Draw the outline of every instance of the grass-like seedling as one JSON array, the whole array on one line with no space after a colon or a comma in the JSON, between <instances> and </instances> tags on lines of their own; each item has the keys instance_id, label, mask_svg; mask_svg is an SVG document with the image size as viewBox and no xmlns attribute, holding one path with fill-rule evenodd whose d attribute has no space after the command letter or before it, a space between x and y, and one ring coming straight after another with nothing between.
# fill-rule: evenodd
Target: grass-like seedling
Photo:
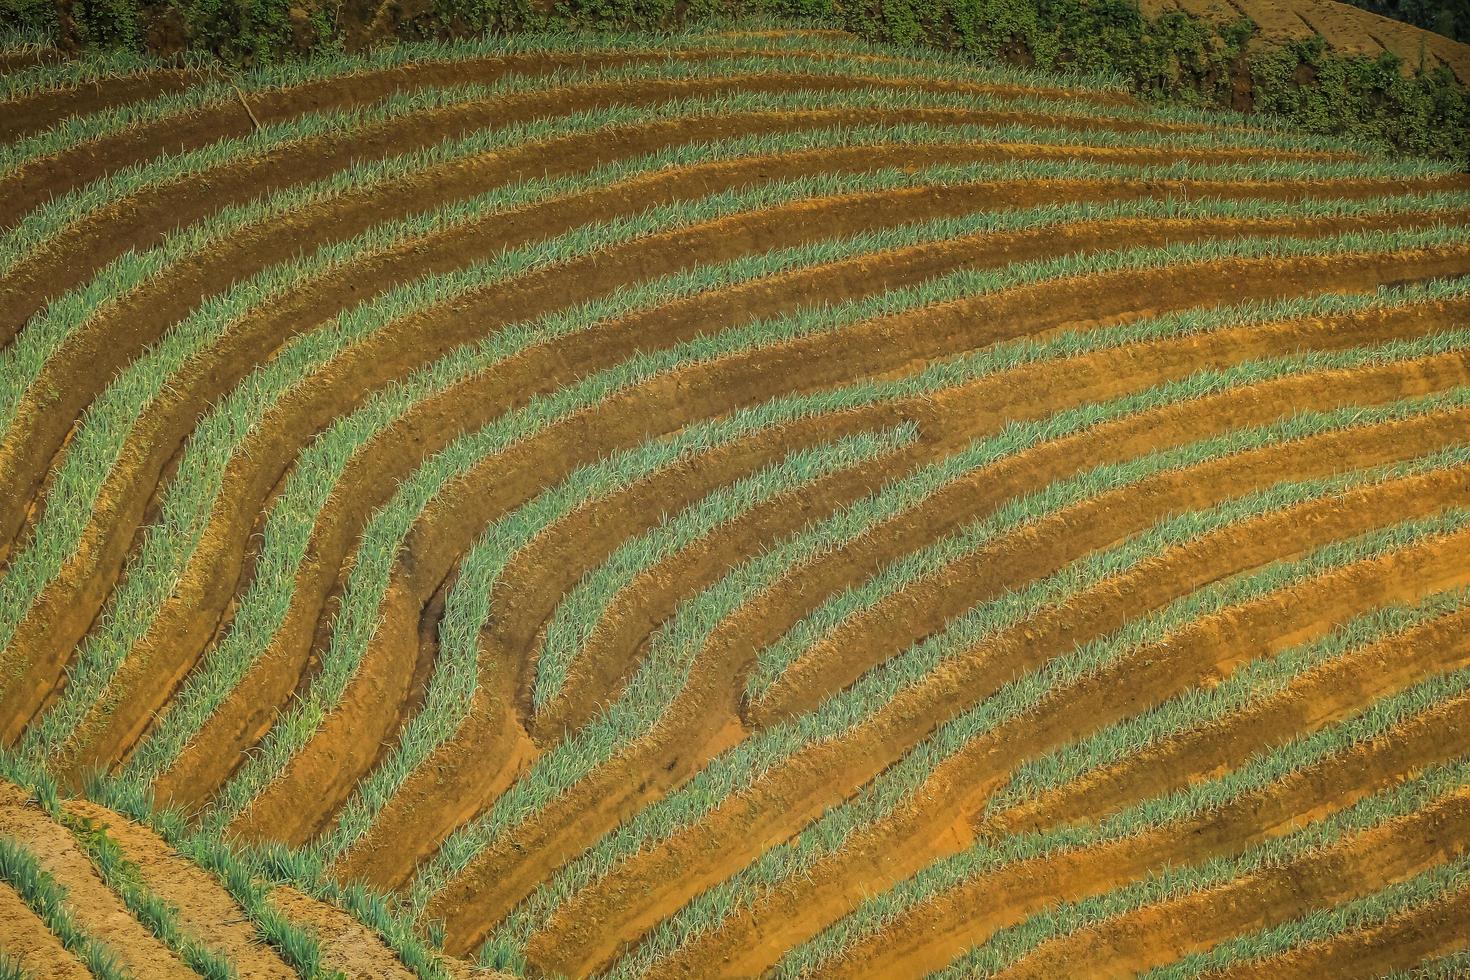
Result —
<instances>
[{"instance_id":1,"label":"grass-like seedling","mask_svg":"<svg viewBox=\"0 0 1470 980\"><path fill-rule=\"evenodd\" d=\"M692 825L810 745L862 724L871 706L884 704L899 688L861 684L852 691L834 695L816 711L757 734L710 763L685 788L645 809L552 879L516 911L493 942L502 949L518 945L548 921L558 906L594 881L612 874L621 861L654 847ZM1160 452L1133 463L1109 466L1060 482L1008 506L948 539L967 543L966 551L1024 529L1029 523L1067 504L1144 479L1149 474L1198 464L1259 446L1283 445L1344 427L1371 425L1464 404L1470 393L1459 390L1448 395L1374 409L1354 406L1336 412L1305 414L1273 426L1236 432L1214 439ZM921 784L924 771L955 752L985 727L973 718L969 723L956 723L938 743L913 753L914 761L884 777L882 785L894 783L911 792ZM891 791L876 790L851 812L866 812L860 819L839 809L829 822L853 826L874 822L903 796ZM995 460L997 448L981 444L973 459L946 463L952 474L974 472L956 463ZM1181 606L1165 621L1175 624L1187 621L1199 608ZM1002 446L1027 445L1016 433L1004 433L992 442ZM874 580L891 579L890 570L913 569L917 562L898 561ZM1114 415L1089 410L1076 413L1106 419ZM1155 394L1156 404L1167 404L1162 392ZM994 713L1000 700L984 709ZM875 799L883 805L873 812Z\"/></svg>"},{"instance_id":2,"label":"grass-like seedling","mask_svg":"<svg viewBox=\"0 0 1470 980\"><path fill-rule=\"evenodd\" d=\"M300 977L328 979L338 956L433 980L464 972L445 951L524 974L711 974L736 961L784 977L865 964L895 936L953 935L973 894L1087 862L1097 886L1017 907L942 975L988 975L1154 915L1160 902L1255 901L1283 870L1308 885L1370 830L1391 851L1466 801L1470 761L1444 763L1439 728L1470 705L1470 676L1447 645L1470 591L1442 568L1470 530L1462 501L1416 499L1408 521L1374 505L1460 484L1470 469L1470 329L1460 329L1470 193L1450 165L1382 153L1374 135L1418 128L1432 85L1385 71L1383 97L1415 118L1357 127L1367 141L1318 137L1268 118L1139 103L1108 78L1048 77L913 48L873 45L778 19L651 35L512 34L379 47L227 71L190 57L63 56L1 29L1 184L19 195L0 234L0 288L16 316L0 354L0 485L13 541L0 542L0 696L13 704L0 769L71 833L128 915L201 976L233 976L230 936L199 935L148 858L128 859L126 825L63 801L77 785L215 877L259 938ZM1464 859L1371 879L1327 907L1283 904L1235 937L1213 928L1157 977L1255 968L1422 927L1464 900ZM0 876L83 962L105 977L122 973L33 853L4 840ZM287 888L346 912L381 941L340 950ZM600 538L553 578L537 565L589 524ZM1423 636L1432 648L1359 687L1352 676ZM736 946L792 908L791 948ZM600 519L691 473L673 505ZM1335 621L1290 604L1348 584ZM1281 616L1281 641L1261 650L1230 638ZM1442 943L1419 975L1458 975L1466 961ZM188 786L196 760L243 743L238 757ZM477 732L516 743L509 758L482 757ZM383 714L357 695L383 679L395 687ZM459 800L456 788L499 766L494 786ZM1331 706L1294 714L1302 694L1331 688ZM1189 308L1238 284L1247 303ZM908 609L923 619L889 635L884 617ZM1150 66L1193 43L1166 37ZM52 691L19 687L64 669ZM1180 73L1217 75L1215 55ZM65 608L66 639L42 620Z\"/></svg>"},{"instance_id":3,"label":"grass-like seedling","mask_svg":"<svg viewBox=\"0 0 1470 980\"><path fill-rule=\"evenodd\" d=\"M62 820L91 860L103 881L121 898L124 904L145 927L197 973L208 980L231 980L238 973L227 957L209 947L198 938L185 934L178 920L178 910L154 893L144 880L139 867L124 856L118 844L107 832L106 827L88 819L62 814Z\"/></svg>"}]
</instances>

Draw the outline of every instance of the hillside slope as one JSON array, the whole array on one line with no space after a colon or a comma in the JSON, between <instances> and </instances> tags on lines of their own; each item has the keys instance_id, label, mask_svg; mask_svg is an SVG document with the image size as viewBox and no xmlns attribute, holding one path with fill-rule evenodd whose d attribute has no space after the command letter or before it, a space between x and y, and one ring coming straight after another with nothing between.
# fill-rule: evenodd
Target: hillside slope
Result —
<instances>
[{"instance_id":1,"label":"hillside slope","mask_svg":"<svg viewBox=\"0 0 1470 980\"><path fill-rule=\"evenodd\" d=\"M1146 106L1120 90L852 42L826 31L526 37L398 47L221 77L118 60L20 66L0 78L0 766L59 811L0 796L5 952L49 972L154 975L241 975L454 976L479 966L533 976L1307 975L1325 961L1381 973L1470 956L1470 344L1470 174L1232 115Z\"/></svg>"},{"instance_id":2,"label":"hillside slope","mask_svg":"<svg viewBox=\"0 0 1470 980\"><path fill-rule=\"evenodd\" d=\"M1223 24L1247 16L1259 27L1261 38L1268 43L1303 42L1320 35L1333 52L1376 58L1387 52L1399 58L1407 69L1447 67L1462 84L1470 85L1470 45L1334 0L1142 0L1141 5L1147 15L1157 16L1171 10L1182 10Z\"/></svg>"}]
</instances>

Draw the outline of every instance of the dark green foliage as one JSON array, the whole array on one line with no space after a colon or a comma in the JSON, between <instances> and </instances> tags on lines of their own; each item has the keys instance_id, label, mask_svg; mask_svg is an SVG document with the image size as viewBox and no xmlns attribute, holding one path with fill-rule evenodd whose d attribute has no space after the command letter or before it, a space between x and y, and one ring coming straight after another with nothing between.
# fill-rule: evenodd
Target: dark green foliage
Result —
<instances>
[{"instance_id":1,"label":"dark green foliage","mask_svg":"<svg viewBox=\"0 0 1470 980\"><path fill-rule=\"evenodd\" d=\"M1376 142L1402 152L1454 158L1463 162L1470 158L1470 90L1459 84L1446 67L1405 75L1397 58L1387 52L1377 59L1338 57L1328 52L1319 38L1308 42L1279 46L1255 55L1250 63L1256 110L1276 113L1297 121L1308 131L1351 135Z\"/></svg>"},{"instance_id":2,"label":"dark green foliage","mask_svg":"<svg viewBox=\"0 0 1470 980\"><path fill-rule=\"evenodd\" d=\"M54 37L58 32L57 7L54 0L0 0L0 39L10 42L31 40L40 41Z\"/></svg>"},{"instance_id":3,"label":"dark green foliage","mask_svg":"<svg viewBox=\"0 0 1470 980\"><path fill-rule=\"evenodd\" d=\"M1470 0L1342 0L1357 7L1465 42L1470 43Z\"/></svg>"},{"instance_id":4,"label":"dark green foliage","mask_svg":"<svg viewBox=\"0 0 1470 980\"><path fill-rule=\"evenodd\" d=\"M89 48L141 50L146 40L146 31L140 20L140 11L135 0L73 0L68 11L68 20L73 26L78 42Z\"/></svg>"},{"instance_id":5,"label":"dark green foliage","mask_svg":"<svg viewBox=\"0 0 1470 980\"><path fill-rule=\"evenodd\" d=\"M1311 132L1355 136L1401 152L1470 161L1470 93L1446 68L1406 73L1398 59L1386 54L1377 59L1333 54L1320 39L1281 46L1254 43L1254 26L1246 18L1221 27L1177 10L1152 21L1143 16L1135 0L867 0L844 11L845 26L866 38L903 44L925 44L1055 71L1079 71L1121 76L1134 91L1156 98L1279 114Z\"/></svg>"}]
</instances>

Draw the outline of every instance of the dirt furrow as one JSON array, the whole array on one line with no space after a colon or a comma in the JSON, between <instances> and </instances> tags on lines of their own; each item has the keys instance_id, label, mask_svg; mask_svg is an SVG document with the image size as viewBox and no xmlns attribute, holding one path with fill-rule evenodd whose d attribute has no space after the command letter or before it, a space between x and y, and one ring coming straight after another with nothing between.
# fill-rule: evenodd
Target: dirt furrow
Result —
<instances>
[{"instance_id":1,"label":"dirt furrow","mask_svg":"<svg viewBox=\"0 0 1470 980\"><path fill-rule=\"evenodd\" d=\"M788 390L795 364L806 365L808 389L848 379L866 351L880 351L879 358L897 359L897 363L869 365L868 370L889 370L927 352L925 345L946 344L950 353L985 343L964 334L979 324L1008 323L1008 329L1046 328L1030 318L1067 315L1053 304L1048 308L1027 296L1024 313L1012 306L993 317L976 318L965 303L941 318L932 309L921 316L902 318L902 331L894 337L895 322L878 322L880 343L854 344L850 333L838 338L819 336L685 372L645 387L645 394L620 397L603 406L591 430L575 419L509 453L482 462L460 485L476 489L448 502L446 543L431 547L421 544L439 517L422 519L409 546L414 555L407 571L414 585L397 584L389 607L384 609L374 642L394 664L412 663L404 644L416 647L418 614L457 557L487 522L532 495L550 480L559 479L577 464L655 431L668 431L695 418L716 414ZM162 785L181 803L201 798L215 782L187 764L177 767ZM245 684L231 701L248 705L259 735L270 719L273 702ZM220 762L237 758L245 743L224 751L206 746L207 734L184 757L202 760L223 778ZM1197 303L1204 287L1196 273L1183 287L1183 277L1175 270L1176 289ZM371 714L384 702L380 690L357 702ZM591 435L604 425L622 433L615 442ZM1291 276L1276 276L1269 288L1283 290ZM198 609L199 603L186 593L179 597L185 608ZM328 757L338 758L344 749L328 740ZM361 677L364 692L373 685L370 669ZM1349 272L1350 264L1334 262L1334 274ZM526 460L526 472L510 467L511 461ZM1161 284L1158 293L1163 304L1170 289ZM1238 286L1230 285L1232 298L1241 298ZM487 479L500 488L488 495ZM182 800L175 796L181 789L190 794ZM517 480L506 479L509 472L518 473ZM204 566L218 569L218 560ZM225 730L240 733L237 724ZM398 634L402 642L387 639Z\"/></svg>"},{"instance_id":2,"label":"dirt furrow","mask_svg":"<svg viewBox=\"0 0 1470 980\"><path fill-rule=\"evenodd\" d=\"M0 882L0 951L29 975L64 980L91 980L93 975L79 958L68 951L40 918L9 885Z\"/></svg>"},{"instance_id":3,"label":"dirt furrow","mask_svg":"<svg viewBox=\"0 0 1470 980\"><path fill-rule=\"evenodd\" d=\"M148 186L80 217L8 271L0 296L0 322L13 330L46 301L88 280L107 262L129 250L149 248L162 233L202 219L221 208L321 179L349 166L390 158L479 130L578 112L622 106L652 106L675 99L743 93L845 92L872 88L931 92L935 87L927 83L877 77L787 73L745 73L702 78L634 79L582 83L417 111L400 117L365 124L347 133L296 141L257 154L233 157L183 179ZM1265 158L1294 160L1343 159L1348 155L1242 147L1213 150L1143 147L1090 148L1102 157L1170 161L1182 159L1256 160ZM52 173L25 171L0 183L0 228L8 228L58 192ZM1062 120L1040 113L939 109L937 115L977 122L1055 123ZM1148 124L1088 119L1089 129L1149 132ZM1091 155L1087 146L1036 146L1035 152L1054 155ZM911 109L906 117L918 122L929 116L924 109ZM1008 155L1029 155L1026 149L1007 146Z\"/></svg>"},{"instance_id":4,"label":"dirt furrow","mask_svg":"<svg viewBox=\"0 0 1470 980\"><path fill-rule=\"evenodd\" d=\"M379 841L423 840L423 848L431 845L490 801L476 785L498 770L496 760L478 751L480 726L472 719L460 737L464 744L454 744L440 751L428 767L434 774L411 779L403 794L413 803L393 804L384 816L385 831L370 834L365 851L371 858L349 860L348 868L366 873L382 886L398 883L411 867L416 854L426 853L418 848L396 851L383 846ZM1355 390L1358 397L1398 397L1407 390L1430 390L1441 385L1462 383L1465 367L1457 358L1427 372L1416 368L1407 378L1397 371L1363 375ZM801 604L779 616L769 615L762 625L762 636L774 629L760 644L774 641L784 630L780 623L790 624L823 596L841 588L883 554L881 547L869 557L828 570L827 576L790 589L792 595L802 595ZM992 388L982 385L975 392L957 393L952 397L940 396L938 417L976 418L978 425L996 417ZM1290 383L1270 385L1263 390L1289 390L1298 404L1326 406L1353 399L1353 387L1346 382L1318 381L1319 392L1308 395L1311 385ZM1123 430L1132 436L1121 439L1115 429L1113 434L1123 458L1144 451L1160 420L1156 415L1153 429ZM1278 402L1268 401L1262 415L1230 409L1217 422L1226 427L1268 420L1281 410ZM1418 314L1410 313L1407 320L1396 323L1390 318L1387 333L1375 335L1386 338L1406 329L1410 336L1422 330L1434 331L1434 318L1414 324ZM1217 430L1209 412L1191 417L1179 439L1189 442L1188 433L1199 433L1194 439ZM1047 472L1058 476L1074 471L1080 459L1090 458L1074 451L1055 458ZM1085 374L1074 380L1080 389L1074 397L1085 401L1090 390L1117 390ZM905 527L905 535L923 534L935 519L932 514L929 520ZM491 730L499 729L501 715L493 710L484 719ZM1287 343L1288 347L1324 342L1322 337L1307 341L1296 335ZM1165 431L1180 424L1176 413L1164 412ZM1068 383L1054 389L1062 400L1073 396ZM489 649L514 657L514 648L499 647L491 639ZM1344 325L1338 322L1338 338L1345 341L1350 337L1361 339L1366 335L1340 332ZM957 520L956 503L951 498L949 521ZM876 534L867 540L891 543L892 539ZM1002 317L996 319L982 318L982 322L1008 322ZM1100 459L1113 458L1112 452L1103 451ZM1109 444L1083 441L1083 445L1105 446ZM747 663L748 653L741 653L738 661ZM1046 415L1044 403L1034 410ZM997 491L1007 483L997 480Z\"/></svg>"},{"instance_id":5,"label":"dirt furrow","mask_svg":"<svg viewBox=\"0 0 1470 980\"><path fill-rule=\"evenodd\" d=\"M368 510L382 502L393 481L458 432L482 424L503 409L625 356L628 337L637 337L641 347L665 346L694 336L714 322L733 324L790 311L802 303L851 291L858 295L913 283L969 263L1038 256L1061 248L1127 242L1139 224L1131 223L1102 238L1085 226L1002 238L988 246L978 238L887 252L880 263L865 256L734 287L668 305L531 351L465 388L471 398L425 405L403 429L413 448L396 437L386 439L361 471L374 479L355 481L362 489L335 501L334 506L354 508L357 518L341 525L335 550L325 550L324 573L330 575ZM99 556L82 580L93 585L55 587L52 597L98 603L123 560L169 446L180 443L200 411L225 392L208 381L229 375L228 361L249 354L227 344L218 357L203 363L197 377L179 381L163 422L145 423L108 490L82 551ZM945 189L929 188L826 202L829 229L836 232L963 213L996 203L1009 189L1004 184ZM825 202L814 202L718 223L713 229L665 235L661 252L672 269L681 251L722 237L726 254L799 243L807 236L806 223L783 220L787 214L804 214ZM115 736L130 742L171 684L158 682L161 676L176 676L207 638L207 632L197 642L170 638L168 646L184 666L132 674L149 678L151 700L138 712L121 707ZM329 312L332 280L282 309L267 310L245 331L268 341L288 325ZM638 248L650 249L647 240L615 251L613 264L603 254L582 262L586 296L627 276L657 272L639 268ZM559 271L533 277L525 305L501 307L495 320L480 329L568 300ZM58 652L86 626L87 615L61 607L31 619L48 624L41 642ZM449 341L380 350L375 371L386 378L450 346ZM443 245L450 253L498 247L508 241L483 232L476 241L452 235ZM1105 184L1086 184L1050 191L1085 199L1110 192ZM364 390L354 385L347 399L325 405L320 421L348 410ZM451 308L436 315L467 340L459 308ZM1023 200L1047 196L1049 184L1017 188ZM291 450L260 447L250 455L274 461ZM211 620L189 611L194 630L211 627ZM252 503L241 510L241 519L253 520L260 506ZM103 745L91 757L101 762L116 756ZM413 252L403 258L411 271L422 269ZM273 488L278 478L255 485ZM420 334L435 330L433 318Z\"/></svg>"},{"instance_id":6,"label":"dirt furrow","mask_svg":"<svg viewBox=\"0 0 1470 980\"><path fill-rule=\"evenodd\" d=\"M1332 939L1304 945L1283 954L1238 964L1214 974L1224 980L1305 980L1325 976L1348 978L1380 978L1398 971L1411 971L1419 962L1456 952L1470 941L1470 888L1461 886L1434 900L1418 905L1374 927L1341 933Z\"/></svg>"},{"instance_id":7,"label":"dirt furrow","mask_svg":"<svg viewBox=\"0 0 1470 980\"><path fill-rule=\"evenodd\" d=\"M201 80L197 74L173 69L160 69L107 78L105 85L99 82L37 92L0 102L0 142L9 142L46 129L66 119L182 91Z\"/></svg>"},{"instance_id":8,"label":"dirt furrow","mask_svg":"<svg viewBox=\"0 0 1470 980\"><path fill-rule=\"evenodd\" d=\"M178 854L154 832L86 799L64 800L62 807L68 814L102 828L119 847L123 858L136 865L143 883L157 896L177 909L179 929L190 938L225 955L245 978L291 978L297 973L269 948L251 925L243 910L215 878L193 861Z\"/></svg>"}]
</instances>

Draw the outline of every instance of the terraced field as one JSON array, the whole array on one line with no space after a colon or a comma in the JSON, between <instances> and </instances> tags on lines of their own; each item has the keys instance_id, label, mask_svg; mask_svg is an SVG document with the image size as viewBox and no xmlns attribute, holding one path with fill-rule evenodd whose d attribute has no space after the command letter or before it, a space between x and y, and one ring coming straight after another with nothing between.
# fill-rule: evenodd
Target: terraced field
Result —
<instances>
[{"instance_id":1,"label":"terraced field","mask_svg":"<svg viewBox=\"0 0 1470 980\"><path fill-rule=\"evenodd\" d=\"M0 947L12 976L466 976L478 967L532 976L1349 976L1470 968L1470 175L1232 117L1144 107L1117 90L863 46L828 32L747 31L650 39L537 37L391 50L226 78L115 59L56 63L15 52L0 83L0 707Z\"/></svg>"}]
</instances>

